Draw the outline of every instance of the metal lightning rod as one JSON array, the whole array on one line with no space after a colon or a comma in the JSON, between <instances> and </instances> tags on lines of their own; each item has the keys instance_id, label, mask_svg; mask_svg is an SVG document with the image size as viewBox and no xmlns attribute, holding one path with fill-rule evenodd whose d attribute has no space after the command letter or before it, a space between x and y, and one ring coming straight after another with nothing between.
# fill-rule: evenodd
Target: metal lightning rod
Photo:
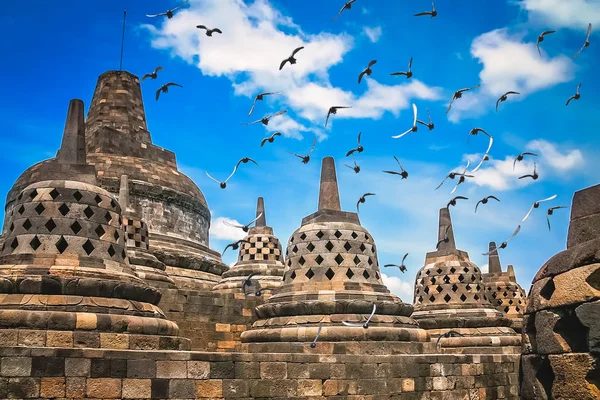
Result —
<instances>
[{"instance_id":1,"label":"metal lightning rod","mask_svg":"<svg viewBox=\"0 0 600 400\"><path fill-rule=\"evenodd\" d=\"M122 34L121 52L120 55L120 66L119 71L123 70L122 69L123 54L124 48L125 29L126 19L126 15L127 11L125 9L124 11L123 25Z\"/></svg>"}]
</instances>

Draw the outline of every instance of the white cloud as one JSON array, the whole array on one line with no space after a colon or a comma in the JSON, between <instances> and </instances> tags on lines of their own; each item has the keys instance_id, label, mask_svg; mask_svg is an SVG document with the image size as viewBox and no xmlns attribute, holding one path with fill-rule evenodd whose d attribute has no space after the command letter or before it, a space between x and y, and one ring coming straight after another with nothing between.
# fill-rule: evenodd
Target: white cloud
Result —
<instances>
[{"instance_id":1,"label":"white cloud","mask_svg":"<svg viewBox=\"0 0 600 400\"><path fill-rule=\"evenodd\" d=\"M583 165L584 161L581 150L575 149L567 152L563 154L558 150L556 145L544 140L534 140L527 144L526 148L533 151L537 151L544 155L544 159L550 166L556 170L563 172L570 170Z\"/></svg>"},{"instance_id":2,"label":"white cloud","mask_svg":"<svg viewBox=\"0 0 600 400\"><path fill-rule=\"evenodd\" d=\"M406 282L397 277L393 276L389 276L384 273L381 273L382 280L389 290L393 293L400 297L405 303L412 304L413 302L414 292L413 283Z\"/></svg>"},{"instance_id":3,"label":"white cloud","mask_svg":"<svg viewBox=\"0 0 600 400\"><path fill-rule=\"evenodd\" d=\"M367 26L363 28L363 34L367 36L372 43L374 43L378 42L382 34L382 30L381 26L369 27Z\"/></svg>"},{"instance_id":4,"label":"white cloud","mask_svg":"<svg viewBox=\"0 0 600 400\"><path fill-rule=\"evenodd\" d=\"M480 268L481 272L484 273L488 273L489 271L489 264L487 263L480 266Z\"/></svg>"},{"instance_id":5,"label":"white cloud","mask_svg":"<svg viewBox=\"0 0 600 400\"><path fill-rule=\"evenodd\" d=\"M551 24L553 29L560 28L571 28L586 31L588 23L596 24L600 23L600 0L524 0L519 3L521 8L528 11L530 20L542 23Z\"/></svg>"},{"instance_id":6,"label":"white cloud","mask_svg":"<svg viewBox=\"0 0 600 400\"><path fill-rule=\"evenodd\" d=\"M243 239L246 235L241 229L229 226L222 222L226 221L231 224L242 225L236 220L224 217L218 217L211 221L210 231L210 235L215 239L235 241Z\"/></svg>"}]
</instances>

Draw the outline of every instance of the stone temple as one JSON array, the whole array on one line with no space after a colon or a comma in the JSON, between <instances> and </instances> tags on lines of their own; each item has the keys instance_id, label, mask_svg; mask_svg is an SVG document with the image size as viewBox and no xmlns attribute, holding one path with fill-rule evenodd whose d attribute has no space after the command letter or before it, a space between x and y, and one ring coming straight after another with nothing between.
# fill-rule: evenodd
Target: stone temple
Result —
<instances>
[{"instance_id":1,"label":"stone temple","mask_svg":"<svg viewBox=\"0 0 600 400\"><path fill-rule=\"evenodd\" d=\"M7 195L0 247L0 398L113 399L447 399L599 399L598 344L600 340L597 305L600 301L599 254L600 185L575 193L567 247L541 267L528 297L517 283L512 266L504 273L496 250L490 253L489 272L484 274L456 244L449 209L440 210L438 247L426 255L425 264L416 275L414 304L407 304L390 292L382 281L375 238L362 226L357 213L343 211L333 157L323 158L316 212L304 217L284 248L267 220L269 199L257 199L257 222L247 230L235 266L227 267L209 244L210 211L202 191L178 169L175 154L152 143L146 121L139 78L126 71L109 71L99 76L86 116L82 100L70 101L61 146L55 157L32 166L21 175Z\"/></svg>"}]
</instances>

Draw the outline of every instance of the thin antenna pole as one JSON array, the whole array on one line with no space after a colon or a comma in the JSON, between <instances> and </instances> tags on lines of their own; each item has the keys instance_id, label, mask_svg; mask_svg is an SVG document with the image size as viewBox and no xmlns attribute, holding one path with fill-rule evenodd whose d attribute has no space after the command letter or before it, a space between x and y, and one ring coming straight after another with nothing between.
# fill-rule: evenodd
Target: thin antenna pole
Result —
<instances>
[{"instance_id":1,"label":"thin antenna pole","mask_svg":"<svg viewBox=\"0 0 600 400\"><path fill-rule=\"evenodd\" d=\"M125 27L126 21L126 15L127 11L125 9L124 11L123 27L122 32L122 41L120 57L120 66L119 71L123 70L122 69L123 54L124 48Z\"/></svg>"}]
</instances>

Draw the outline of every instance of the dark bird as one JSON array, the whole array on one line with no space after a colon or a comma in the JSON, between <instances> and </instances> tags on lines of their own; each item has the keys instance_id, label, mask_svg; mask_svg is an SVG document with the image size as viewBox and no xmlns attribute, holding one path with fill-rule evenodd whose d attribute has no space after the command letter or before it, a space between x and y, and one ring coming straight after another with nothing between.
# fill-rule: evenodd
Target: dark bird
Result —
<instances>
[{"instance_id":1,"label":"dark bird","mask_svg":"<svg viewBox=\"0 0 600 400\"><path fill-rule=\"evenodd\" d=\"M275 132L270 136L263 139L262 139L261 143L261 147L263 147L265 143L266 142L273 143L275 138L275 137L283 135L279 132Z\"/></svg>"},{"instance_id":2,"label":"dark bird","mask_svg":"<svg viewBox=\"0 0 600 400\"><path fill-rule=\"evenodd\" d=\"M554 206L556 207L552 207L547 210L547 217L546 215L549 231L551 230L551 226L549 216L552 215L553 215L554 210L558 209L567 208L569 207L567 206Z\"/></svg>"},{"instance_id":3,"label":"dark bird","mask_svg":"<svg viewBox=\"0 0 600 400\"><path fill-rule=\"evenodd\" d=\"M557 197L556 193L555 195L551 196L548 198L537 201L533 203L533 204L527 213L524 217L521 222L525 222L528 218L533 210L539 208L541 202L542 203L543 202L552 200L556 198Z\"/></svg>"},{"instance_id":4,"label":"dark bird","mask_svg":"<svg viewBox=\"0 0 600 400\"><path fill-rule=\"evenodd\" d=\"M477 207L478 209L479 204L487 204L489 200L489 199L493 199L499 202L500 202L500 200L494 196L487 196L477 202L475 209L475 212L477 212Z\"/></svg>"},{"instance_id":5,"label":"dark bird","mask_svg":"<svg viewBox=\"0 0 600 400\"><path fill-rule=\"evenodd\" d=\"M465 175L466 173L466 167L464 173L452 172L450 172L440 184L435 189L435 190L439 189L448 178L451 179L455 179L456 175L457 176L461 177L458 179L461 180L461 178L464 182L464 177L473 177L473 175ZM467 169L470 164L470 161L467 161Z\"/></svg>"},{"instance_id":6,"label":"dark bird","mask_svg":"<svg viewBox=\"0 0 600 400\"><path fill-rule=\"evenodd\" d=\"M347 157L351 155L355 152L362 153L364 149L364 148L361 144L361 136L362 132L359 132L358 137L358 144L357 148L351 149L353 150L348 151L346 155Z\"/></svg>"},{"instance_id":7,"label":"dark bird","mask_svg":"<svg viewBox=\"0 0 600 400\"><path fill-rule=\"evenodd\" d=\"M367 322L361 323L363 324L357 323L351 323L346 321L342 321L342 322L345 326L354 327L362 327L366 329L368 328L368 326L376 311L376 304L373 304L373 308L372 312L366 321Z\"/></svg>"},{"instance_id":8,"label":"dark bird","mask_svg":"<svg viewBox=\"0 0 600 400\"><path fill-rule=\"evenodd\" d=\"M440 347L439 346L440 340L443 338L460 337L464 337L464 335L456 331L452 330L451 330L439 336L436 343L436 348Z\"/></svg>"},{"instance_id":9,"label":"dark bird","mask_svg":"<svg viewBox=\"0 0 600 400\"><path fill-rule=\"evenodd\" d=\"M363 204L366 202L366 198L367 196L371 196L376 195L373 193L365 193L365 194L361 196L357 202L357 213L359 213L359 206L362 202Z\"/></svg>"},{"instance_id":10,"label":"dark bird","mask_svg":"<svg viewBox=\"0 0 600 400\"><path fill-rule=\"evenodd\" d=\"M589 23L587 31L586 39L584 44L581 48L573 57L574 58L575 58L580 54L582 50L590 45L589 39L590 39L591 32L592 28L592 25L593 24Z\"/></svg>"},{"instance_id":11,"label":"dark bird","mask_svg":"<svg viewBox=\"0 0 600 400\"><path fill-rule=\"evenodd\" d=\"M417 123L421 124L428 127L429 130L433 130L435 126L432 120L429 112L427 108L426 110L428 117L429 123L426 123L420 120L417 120Z\"/></svg>"},{"instance_id":12,"label":"dark bird","mask_svg":"<svg viewBox=\"0 0 600 400\"><path fill-rule=\"evenodd\" d=\"M313 145L308 154L304 156L294 153L287 151L291 154L301 159L302 161L302 163L307 164L310 160L310 156L312 153L316 145L316 135L313 142Z\"/></svg>"},{"instance_id":13,"label":"dark bird","mask_svg":"<svg viewBox=\"0 0 600 400\"><path fill-rule=\"evenodd\" d=\"M385 170L383 172L390 174L399 175L403 178L400 179L406 179L408 176L409 175L407 171L405 170L404 169L396 156L394 156L394 157L398 164L401 170L401 172Z\"/></svg>"},{"instance_id":14,"label":"dark bird","mask_svg":"<svg viewBox=\"0 0 600 400\"><path fill-rule=\"evenodd\" d=\"M292 346L297 347L307 347L316 348L317 342L319 338L320 334L322 330L322 326L320 325L319 325L315 339L310 343L292 343Z\"/></svg>"},{"instance_id":15,"label":"dark bird","mask_svg":"<svg viewBox=\"0 0 600 400\"><path fill-rule=\"evenodd\" d=\"M356 162L356 160L354 160L354 166L349 165L347 164L343 164L347 167L353 170L354 170L355 173L359 173L361 169Z\"/></svg>"},{"instance_id":16,"label":"dark bird","mask_svg":"<svg viewBox=\"0 0 600 400\"><path fill-rule=\"evenodd\" d=\"M264 98L264 96L271 95L279 95L283 93L283 92L279 91L281 92L266 92L258 94L255 98L252 104L252 106L248 114L249 117L252 113L255 107L256 102L258 101L262 101Z\"/></svg>"},{"instance_id":17,"label":"dark bird","mask_svg":"<svg viewBox=\"0 0 600 400\"><path fill-rule=\"evenodd\" d=\"M492 251L495 253L497 253L498 249L503 249L507 247L507 243L516 236L519 232L521 228L521 227L519 224L518 226L512 235L505 241L499 246L498 246L496 250ZM493 252L486 252L488 253L483 253L482 255L486 256L491 254Z\"/></svg>"},{"instance_id":18,"label":"dark bird","mask_svg":"<svg viewBox=\"0 0 600 400\"><path fill-rule=\"evenodd\" d=\"M142 81L143 81L148 78L150 78L153 80L157 79L158 75L158 71L164 70L163 69L163 67L159 66L157 67L156 67L152 73L146 74L142 77Z\"/></svg>"},{"instance_id":19,"label":"dark bird","mask_svg":"<svg viewBox=\"0 0 600 400\"><path fill-rule=\"evenodd\" d=\"M225 220L222 221L223 223L224 224L231 227L243 229L242 230L247 233L249 230L250 225L251 225L257 221L258 219L262 217L263 213L261 212L257 217L245 225L240 225L232 224Z\"/></svg>"},{"instance_id":20,"label":"dark bird","mask_svg":"<svg viewBox=\"0 0 600 400\"><path fill-rule=\"evenodd\" d=\"M529 174L521 176L517 179L529 178L527 177L534 179L532 180L537 180L539 177L536 170L536 164L534 161L534 170L532 174Z\"/></svg>"},{"instance_id":21,"label":"dark bird","mask_svg":"<svg viewBox=\"0 0 600 400\"><path fill-rule=\"evenodd\" d=\"M368 65L359 75L358 79L358 83L360 84L362 79L365 74L369 77L372 73L372 71L371 67L378 62L376 61L378 60L371 60Z\"/></svg>"},{"instance_id":22,"label":"dark bird","mask_svg":"<svg viewBox=\"0 0 600 400\"><path fill-rule=\"evenodd\" d=\"M213 177L207 172L205 170L206 175L212 180L220 184L221 189L225 189L228 181L235 173L237 170L237 165L236 165L233 170L232 172L224 182L219 181Z\"/></svg>"},{"instance_id":23,"label":"dark bird","mask_svg":"<svg viewBox=\"0 0 600 400\"><path fill-rule=\"evenodd\" d=\"M239 240L233 243L228 244L224 250L222 254L223 255L230 246L233 250L238 250L239 246L244 243L250 243L249 241L242 239L243 240Z\"/></svg>"},{"instance_id":24,"label":"dark bird","mask_svg":"<svg viewBox=\"0 0 600 400\"><path fill-rule=\"evenodd\" d=\"M242 123L242 125L247 126L257 123L261 123L266 126L267 126L272 118L287 113L287 110L282 110L273 114L265 116L262 118L258 120L246 123Z\"/></svg>"},{"instance_id":25,"label":"dark bird","mask_svg":"<svg viewBox=\"0 0 600 400\"><path fill-rule=\"evenodd\" d=\"M438 241L435 248L439 250L439 245L442 243L448 243L449 241L448 233L451 226L452 225L448 225L447 227L446 225L444 232L444 236L442 239Z\"/></svg>"},{"instance_id":26,"label":"dark bird","mask_svg":"<svg viewBox=\"0 0 600 400\"><path fill-rule=\"evenodd\" d=\"M487 161L490 159L488 153L486 152L483 156L480 162L474 169L469 172L473 173L476 172L483 164L483 162ZM492 140L491 138L490 140ZM491 144L490 145L491 147Z\"/></svg>"},{"instance_id":27,"label":"dark bird","mask_svg":"<svg viewBox=\"0 0 600 400\"><path fill-rule=\"evenodd\" d=\"M340 10L338 13L332 20L333 21L339 17L343 11L348 10L350 10L352 7L352 3L353 3L357 0L348 0Z\"/></svg>"},{"instance_id":28,"label":"dark bird","mask_svg":"<svg viewBox=\"0 0 600 400\"><path fill-rule=\"evenodd\" d=\"M407 257L409 253L407 253L403 256L402 260L401 265L393 264L385 264L384 267L398 267L402 273L406 272L407 270L406 266L404 264L405 260Z\"/></svg>"},{"instance_id":29,"label":"dark bird","mask_svg":"<svg viewBox=\"0 0 600 400\"><path fill-rule=\"evenodd\" d=\"M287 62L288 62L293 65L294 64L296 64L297 60L294 56L295 56L297 52L298 52L304 48L304 46L303 46L296 48L289 57L283 60L280 65L279 70L283 70L282 69Z\"/></svg>"},{"instance_id":30,"label":"dark bird","mask_svg":"<svg viewBox=\"0 0 600 400\"><path fill-rule=\"evenodd\" d=\"M434 1L432 1L432 10L427 12L421 12L414 15L415 16L424 16L428 15L432 18L436 17L437 16L437 12L435 8Z\"/></svg>"},{"instance_id":31,"label":"dark bird","mask_svg":"<svg viewBox=\"0 0 600 400\"><path fill-rule=\"evenodd\" d=\"M251 162L258 166L258 164L252 159L248 157L245 157L241 159L237 162L236 168L240 166L241 163L245 164L249 162Z\"/></svg>"},{"instance_id":32,"label":"dark bird","mask_svg":"<svg viewBox=\"0 0 600 400\"><path fill-rule=\"evenodd\" d=\"M413 57L411 57L409 61L408 68L406 72L398 71L400 72L394 72L389 75L396 76L405 75L407 80L413 76L413 74L411 70L413 59Z\"/></svg>"},{"instance_id":33,"label":"dark bird","mask_svg":"<svg viewBox=\"0 0 600 400\"><path fill-rule=\"evenodd\" d=\"M576 94L572 96L567 100L566 105L567 107L572 100L578 100L580 99L580 95L579 90L582 84L581 83L577 86L576 90Z\"/></svg>"},{"instance_id":34,"label":"dark bird","mask_svg":"<svg viewBox=\"0 0 600 400\"><path fill-rule=\"evenodd\" d=\"M201 29L205 29L206 31L206 36L207 36L211 37L213 33L217 33L222 34L222 31L219 29L218 28L210 29L203 25L197 25L196 28Z\"/></svg>"},{"instance_id":35,"label":"dark bird","mask_svg":"<svg viewBox=\"0 0 600 400\"><path fill-rule=\"evenodd\" d=\"M168 93L169 89L170 86L183 87L183 86L172 82L168 82L170 83L165 84L159 88L156 92L156 100L158 100L161 92L166 93Z\"/></svg>"},{"instance_id":36,"label":"dark bird","mask_svg":"<svg viewBox=\"0 0 600 400\"><path fill-rule=\"evenodd\" d=\"M242 285L242 290L245 296L246 295L247 295L246 287L248 287L252 286L252 282L251 279L255 276L260 275L260 272L254 272L250 274L243 280ZM262 292L259 288L255 293L256 296L261 296Z\"/></svg>"},{"instance_id":37,"label":"dark bird","mask_svg":"<svg viewBox=\"0 0 600 400\"><path fill-rule=\"evenodd\" d=\"M503 102L507 100L508 96L508 95L515 94L520 94L519 92L513 91L508 91L499 98L498 99L496 103L496 113L498 110L498 106L500 102Z\"/></svg>"},{"instance_id":38,"label":"dark bird","mask_svg":"<svg viewBox=\"0 0 600 400\"><path fill-rule=\"evenodd\" d=\"M413 102L412 106L413 112L413 123L411 128L405 132L395 136L392 136L392 138L397 139L411 132L416 132L418 131L417 120L417 107Z\"/></svg>"},{"instance_id":39,"label":"dark bird","mask_svg":"<svg viewBox=\"0 0 600 400\"><path fill-rule=\"evenodd\" d=\"M189 2L189 0L185 0L182 4L172 9L168 10L165 12L157 14L148 14L145 16L150 17L168 16L166 17L169 19L173 18L174 14L175 11L182 7Z\"/></svg>"},{"instance_id":40,"label":"dark bird","mask_svg":"<svg viewBox=\"0 0 600 400\"><path fill-rule=\"evenodd\" d=\"M537 49L540 56L541 58L541 52L539 44L544 41L544 36L555 33L557 31L553 30L549 30L551 31L545 31L541 33L538 37L536 44Z\"/></svg>"},{"instance_id":41,"label":"dark bird","mask_svg":"<svg viewBox=\"0 0 600 400\"><path fill-rule=\"evenodd\" d=\"M467 160L467 164L461 175L460 173L460 176L455 186L451 192L449 193L452 194L457 190L457 189L459 185L463 183L466 179L466 177L473 177L473 175L470 175L466 174L468 168L470 164L470 160Z\"/></svg>"},{"instance_id":42,"label":"dark bird","mask_svg":"<svg viewBox=\"0 0 600 400\"><path fill-rule=\"evenodd\" d=\"M526 155L536 156L537 158L538 154L533 153L529 152L523 152L516 157L513 163L513 171L514 171L516 163L519 162L521 162Z\"/></svg>"},{"instance_id":43,"label":"dark bird","mask_svg":"<svg viewBox=\"0 0 600 400\"><path fill-rule=\"evenodd\" d=\"M457 196L453 198L447 203L446 209L447 208L449 208L451 206L456 206L457 202L457 200L464 199L464 200L468 200L468 198L463 196Z\"/></svg>"},{"instance_id":44,"label":"dark bird","mask_svg":"<svg viewBox=\"0 0 600 400\"><path fill-rule=\"evenodd\" d=\"M458 90L454 93L448 108L446 112L446 114L449 112L452 106L453 102L457 99L462 98L463 93L467 91L473 90L479 87L481 85L479 84L475 86L470 88L465 88Z\"/></svg>"},{"instance_id":45,"label":"dark bird","mask_svg":"<svg viewBox=\"0 0 600 400\"><path fill-rule=\"evenodd\" d=\"M474 128L469 131L468 138L467 143L472 135L475 136L477 136L479 132L481 132L491 138L492 136L483 129L481 128L475 127L477 128Z\"/></svg>"},{"instance_id":46,"label":"dark bird","mask_svg":"<svg viewBox=\"0 0 600 400\"><path fill-rule=\"evenodd\" d=\"M329 108L326 119L325 128L327 127L328 120L331 114L337 114L338 109L351 108L353 107L351 106L333 106Z\"/></svg>"}]
</instances>

